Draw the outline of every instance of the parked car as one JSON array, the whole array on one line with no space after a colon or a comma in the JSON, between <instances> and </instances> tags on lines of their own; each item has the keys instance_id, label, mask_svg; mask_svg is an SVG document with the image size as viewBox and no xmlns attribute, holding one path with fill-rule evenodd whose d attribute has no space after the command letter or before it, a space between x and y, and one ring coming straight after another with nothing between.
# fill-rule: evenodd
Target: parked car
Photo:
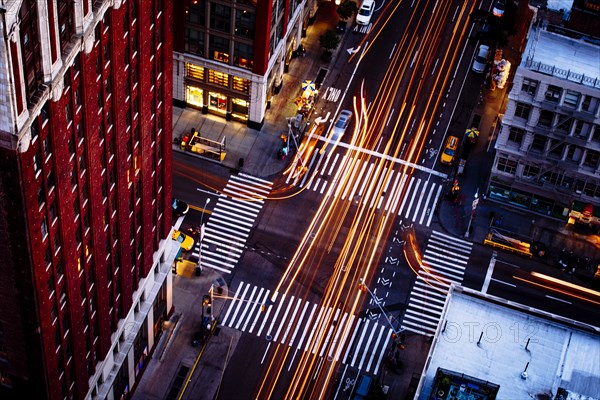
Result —
<instances>
[{"instance_id":1,"label":"parked car","mask_svg":"<svg viewBox=\"0 0 600 400\"><path fill-rule=\"evenodd\" d=\"M502 17L504 13L505 9L505 0L496 0L492 9L492 14L497 17Z\"/></svg>"},{"instance_id":2,"label":"parked car","mask_svg":"<svg viewBox=\"0 0 600 400\"><path fill-rule=\"evenodd\" d=\"M477 53L473 61L472 71L478 73L483 73L486 67L488 60L490 49L488 45L481 44L478 49Z\"/></svg>"},{"instance_id":3,"label":"parked car","mask_svg":"<svg viewBox=\"0 0 600 400\"><path fill-rule=\"evenodd\" d=\"M368 25L373 14L375 6L375 0L364 0L356 16L356 20L357 24L362 25Z\"/></svg>"},{"instance_id":4,"label":"parked car","mask_svg":"<svg viewBox=\"0 0 600 400\"><path fill-rule=\"evenodd\" d=\"M341 34L345 32L347 27L347 22L344 20L340 20L336 26L336 29L337 33Z\"/></svg>"},{"instance_id":5,"label":"parked car","mask_svg":"<svg viewBox=\"0 0 600 400\"><path fill-rule=\"evenodd\" d=\"M449 136L446 141L444 149L440 157L440 161L442 164L451 165L455 158L458 147L459 141L458 137L453 136Z\"/></svg>"},{"instance_id":6,"label":"parked car","mask_svg":"<svg viewBox=\"0 0 600 400\"><path fill-rule=\"evenodd\" d=\"M172 207L173 212L178 216L185 215L189 210L189 205L185 202L176 198L173 198Z\"/></svg>"},{"instance_id":7,"label":"parked car","mask_svg":"<svg viewBox=\"0 0 600 400\"><path fill-rule=\"evenodd\" d=\"M174 230L173 234L172 235L172 239L180 243L180 247L185 251L189 251L193 248L194 244L194 239L190 236L186 235L182 232L178 230Z\"/></svg>"}]
</instances>

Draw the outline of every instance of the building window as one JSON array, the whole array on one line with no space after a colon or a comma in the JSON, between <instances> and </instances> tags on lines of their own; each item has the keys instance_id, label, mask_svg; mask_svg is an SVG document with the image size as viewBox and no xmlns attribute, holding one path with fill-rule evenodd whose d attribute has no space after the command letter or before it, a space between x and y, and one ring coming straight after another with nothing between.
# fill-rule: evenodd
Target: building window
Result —
<instances>
[{"instance_id":1,"label":"building window","mask_svg":"<svg viewBox=\"0 0 600 400\"><path fill-rule=\"evenodd\" d=\"M224 32L229 33L231 28L230 17L231 19L231 7L223 5L216 3L211 3L211 10L210 27L213 29Z\"/></svg>"},{"instance_id":2,"label":"building window","mask_svg":"<svg viewBox=\"0 0 600 400\"><path fill-rule=\"evenodd\" d=\"M33 162L34 170L36 174L41 171L41 162L40 162L38 154L34 154L33 157Z\"/></svg>"},{"instance_id":3,"label":"building window","mask_svg":"<svg viewBox=\"0 0 600 400\"><path fill-rule=\"evenodd\" d=\"M209 92L209 109L216 111L222 114L225 114L226 112L227 97L226 96L219 93L213 92Z\"/></svg>"},{"instance_id":4,"label":"building window","mask_svg":"<svg viewBox=\"0 0 600 400\"><path fill-rule=\"evenodd\" d=\"M532 165L525 165L523 169L523 177L529 178L533 178L539 175L541 169L537 167Z\"/></svg>"},{"instance_id":5,"label":"building window","mask_svg":"<svg viewBox=\"0 0 600 400\"><path fill-rule=\"evenodd\" d=\"M578 105L581 94L577 92L571 90L567 90L563 101L563 105L570 108L576 108Z\"/></svg>"},{"instance_id":6,"label":"building window","mask_svg":"<svg viewBox=\"0 0 600 400\"><path fill-rule=\"evenodd\" d=\"M510 142L516 143L520 146L526 133L524 129L519 128L512 126L511 126L509 131L508 140Z\"/></svg>"},{"instance_id":7,"label":"building window","mask_svg":"<svg viewBox=\"0 0 600 400\"><path fill-rule=\"evenodd\" d=\"M515 113L515 117L524 118L522 119L528 120L531 109L531 106L527 104L518 102L520 103L517 103Z\"/></svg>"},{"instance_id":8,"label":"building window","mask_svg":"<svg viewBox=\"0 0 600 400\"><path fill-rule=\"evenodd\" d=\"M539 86L539 81L527 78L524 78L522 84L521 91L528 94L532 96L535 96L537 92L538 84Z\"/></svg>"},{"instance_id":9,"label":"building window","mask_svg":"<svg viewBox=\"0 0 600 400\"><path fill-rule=\"evenodd\" d=\"M508 174L514 175L516 171L517 166L517 162L504 157L499 157L498 160L497 166L497 170L500 171L504 172Z\"/></svg>"},{"instance_id":10,"label":"building window","mask_svg":"<svg viewBox=\"0 0 600 400\"><path fill-rule=\"evenodd\" d=\"M195 55L204 56L204 33L195 29L190 28L186 28L185 45L185 51Z\"/></svg>"},{"instance_id":11,"label":"building window","mask_svg":"<svg viewBox=\"0 0 600 400\"><path fill-rule=\"evenodd\" d=\"M219 61L223 63L229 63L229 41L228 39L213 35L210 35L209 44L209 53L215 61Z\"/></svg>"},{"instance_id":12,"label":"building window","mask_svg":"<svg viewBox=\"0 0 600 400\"><path fill-rule=\"evenodd\" d=\"M188 2L186 10L186 20L197 25L204 26L205 24L205 6L206 8L205 0L192 0Z\"/></svg>"},{"instance_id":13,"label":"building window","mask_svg":"<svg viewBox=\"0 0 600 400\"><path fill-rule=\"evenodd\" d=\"M557 121L556 130L560 132L567 133L567 135L570 131L573 120L573 118L569 116L559 114L558 117Z\"/></svg>"},{"instance_id":14,"label":"building window","mask_svg":"<svg viewBox=\"0 0 600 400\"><path fill-rule=\"evenodd\" d=\"M554 158L562 159L562 157L564 150L566 146L564 142L560 140L551 140L551 142L549 152L549 156L551 156Z\"/></svg>"},{"instance_id":15,"label":"building window","mask_svg":"<svg viewBox=\"0 0 600 400\"><path fill-rule=\"evenodd\" d=\"M570 161L578 164L581 160L583 154L583 150L579 147L574 145L570 145L568 148L566 159Z\"/></svg>"},{"instance_id":16,"label":"building window","mask_svg":"<svg viewBox=\"0 0 600 400\"><path fill-rule=\"evenodd\" d=\"M255 26L255 13L245 10L236 10L235 33L236 36L239 36L252 39L254 38Z\"/></svg>"},{"instance_id":17,"label":"building window","mask_svg":"<svg viewBox=\"0 0 600 400\"><path fill-rule=\"evenodd\" d=\"M244 93L249 93L250 85L250 81L247 79L234 76L232 77L233 85L233 89Z\"/></svg>"},{"instance_id":18,"label":"building window","mask_svg":"<svg viewBox=\"0 0 600 400\"><path fill-rule=\"evenodd\" d=\"M37 195L38 201L38 206L41 207L44 203L46 198L45 197L45 192L43 188L39 188L38 191Z\"/></svg>"},{"instance_id":19,"label":"building window","mask_svg":"<svg viewBox=\"0 0 600 400\"><path fill-rule=\"evenodd\" d=\"M545 94L545 99L548 101L556 103L560 100L560 98L562 90L560 87L553 85L549 85Z\"/></svg>"},{"instance_id":20,"label":"building window","mask_svg":"<svg viewBox=\"0 0 600 400\"><path fill-rule=\"evenodd\" d=\"M581 106L582 111L594 114L597 112L600 101L599 99L589 95L585 95Z\"/></svg>"},{"instance_id":21,"label":"building window","mask_svg":"<svg viewBox=\"0 0 600 400\"><path fill-rule=\"evenodd\" d=\"M554 116L554 113L548 110L541 110L540 115L538 122L538 126L547 127L551 127L552 125L553 120Z\"/></svg>"},{"instance_id":22,"label":"building window","mask_svg":"<svg viewBox=\"0 0 600 400\"><path fill-rule=\"evenodd\" d=\"M228 87L228 81L229 75L218 71L210 70L208 72L208 82L212 84Z\"/></svg>"},{"instance_id":23,"label":"building window","mask_svg":"<svg viewBox=\"0 0 600 400\"><path fill-rule=\"evenodd\" d=\"M535 152L542 153L545 151L546 142L547 138L543 135L535 134L531 145L531 150Z\"/></svg>"},{"instance_id":24,"label":"building window","mask_svg":"<svg viewBox=\"0 0 600 400\"><path fill-rule=\"evenodd\" d=\"M588 149L583 163L584 166L594 168L592 169L597 169L600 159L600 152Z\"/></svg>"},{"instance_id":25,"label":"building window","mask_svg":"<svg viewBox=\"0 0 600 400\"><path fill-rule=\"evenodd\" d=\"M193 65L195 64L186 63L187 76L198 80L200 81L204 81L204 68L199 66Z\"/></svg>"},{"instance_id":26,"label":"building window","mask_svg":"<svg viewBox=\"0 0 600 400\"><path fill-rule=\"evenodd\" d=\"M248 114L248 108L249 104L248 101L240 99L234 98L232 100L232 114L245 118L247 118Z\"/></svg>"},{"instance_id":27,"label":"building window","mask_svg":"<svg viewBox=\"0 0 600 400\"><path fill-rule=\"evenodd\" d=\"M186 85L186 102L191 105L198 107L202 107L203 105L203 90L199 88L192 86Z\"/></svg>"},{"instance_id":28,"label":"building window","mask_svg":"<svg viewBox=\"0 0 600 400\"><path fill-rule=\"evenodd\" d=\"M246 44L238 42L234 42L234 65L251 70L253 66L253 46L250 44Z\"/></svg>"},{"instance_id":29,"label":"building window","mask_svg":"<svg viewBox=\"0 0 600 400\"><path fill-rule=\"evenodd\" d=\"M46 238L48 234L48 223L46 215L43 215L42 217L41 226L41 230L42 238Z\"/></svg>"},{"instance_id":30,"label":"building window","mask_svg":"<svg viewBox=\"0 0 600 400\"><path fill-rule=\"evenodd\" d=\"M49 208L50 222L52 225L55 221L57 217L57 214L55 202L54 204L53 202Z\"/></svg>"},{"instance_id":31,"label":"building window","mask_svg":"<svg viewBox=\"0 0 600 400\"><path fill-rule=\"evenodd\" d=\"M43 147L44 157L46 159L50 156L52 152L52 148L51 141L49 136L48 136L44 139L43 143Z\"/></svg>"}]
</instances>

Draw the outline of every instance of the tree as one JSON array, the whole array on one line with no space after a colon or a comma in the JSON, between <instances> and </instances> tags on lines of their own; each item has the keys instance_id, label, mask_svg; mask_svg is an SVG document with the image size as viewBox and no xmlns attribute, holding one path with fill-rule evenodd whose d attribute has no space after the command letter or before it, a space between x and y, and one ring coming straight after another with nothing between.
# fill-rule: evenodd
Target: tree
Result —
<instances>
[{"instance_id":1,"label":"tree","mask_svg":"<svg viewBox=\"0 0 600 400\"><path fill-rule=\"evenodd\" d=\"M338 7L336 11L341 20L346 20L350 18L359 11L356 3L352 0L343 0L341 4Z\"/></svg>"},{"instance_id":2,"label":"tree","mask_svg":"<svg viewBox=\"0 0 600 400\"><path fill-rule=\"evenodd\" d=\"M320 35L319 40L321 47L325 49L325 51L322 57L323 61L329 61L331 58L331 51L335 49L339 45L340 41L339 37L334 30L328 29L324 34Z\"/></svg>"}]
</instances>

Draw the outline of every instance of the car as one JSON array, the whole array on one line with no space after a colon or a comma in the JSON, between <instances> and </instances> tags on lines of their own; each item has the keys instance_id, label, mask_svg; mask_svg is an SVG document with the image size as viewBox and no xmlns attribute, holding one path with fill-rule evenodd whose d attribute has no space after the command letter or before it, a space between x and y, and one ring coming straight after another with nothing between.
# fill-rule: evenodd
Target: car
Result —
<instances>
[{"instance_id":1,"label":"car","mask_svg":"<svg viewBox=\"0 0 600 400\"><path fill-rule=\"evenodd\" d=\"M177 215L180 216L187 214L189 210L189 204L185 202L176 198L173 198L172 207L173 212Z\"/></svg>"},{"instance_id":2,"label":"car","mask_svg":"<svg viewBox=\"0 0 600 400\"><path fill-rule=\"evenodd\" d=\"M472 71L476 73L483 73L486 67L490 50L489 46L485 45L486 44L481 44L478 49L477 53L473 60Z\"/></svg>"},{"instance_id":3,"label":"car","mask_svg":"<svg viewBox=\"0 0 600 400\"><path fill-rule=\"evenodd\" d=\"M344 20L340 20L336 26L336 29L337 33L341 34L345 32L347 27L347 22Z\"/></svg>"},{"instance_id":4,"label":"car","mask_svg":"<svg viewBox=\"0 0 600 400\"><path fill-rule=\"evenodd\" d=\"M186 251L190 251L194 246L194 239L190 236L186 235L182 232L178 230L174 230L172 236L172 240L174 240L180 243L180 247L184 250Z\"/></svg>"},{"instance_id":5,"label":"car","mask_svg":"<svg viewBox=\"0 0 600 400\"><path fill-rule=\"evenodd\" d=\"M454 136L449 136L447 140L443 151L440 157L440 162L443 164L450 165L453 163L458 147L459 141L458 137Z\"/></svg>"},{"instance_id":6,"label":"car","mask_svg":"<svg viewBox=\"0 0 600 400\"><path fill-rule=\"evenodd\" d=\"M497 0L494 4L494 5L492 9L492 14L497 17L501 17L504 15L505 7L505 0Z\"/></svg>"},{"instance_id":7,"label":"car","mask_svg":"<svg viewBox=\"0 0 600 400\"><path fill-rule=\"evenodd\" d=\"M356 20L357 24L362 25L368 25L370 22L375 6L375 0L363 0L362 4L360 8L357 13Z\"/></svg>"},{"instance_id":8,"label":"car","mask_svg":"<svg viewBox=\"0 0 600 400\"><path fill-rule=\"evenodd\" d=\"M332 129L332 132L330 136L330 142L328 146L327 145L327 150L331 149L341 138L343 136L349 125L352 117L352 111L344 109L340 113Z\"/></svg>"}]
</instances>

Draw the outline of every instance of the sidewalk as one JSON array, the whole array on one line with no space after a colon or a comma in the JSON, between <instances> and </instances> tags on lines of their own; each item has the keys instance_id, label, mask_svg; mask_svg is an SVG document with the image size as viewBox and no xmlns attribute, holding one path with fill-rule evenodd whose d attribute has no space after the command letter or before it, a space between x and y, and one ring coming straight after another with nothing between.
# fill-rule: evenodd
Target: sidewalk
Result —
<instances>
[{"instance_id":1,"label":"sidewalk","mask_svg":"<svg viewBox=\"0 0 600 400\"><path fill-rule=\"evenodd\" d=\"M334 29L338 20L334 2L321 3L314 24L308 26L306 36L301 40L305 50L305 56L293 58L290 62L288 71L284 76L280 92L272 98L270 107L266 113L263 126L259 132L242 123L234 121L226 121L224 118L209 114L204 114L197 109L173 107L173 139L177 138L195 128L205 138L220 142L225 138L226 142L226 157L221 163L225 168L240 169L249 174L262 178L268 178L280 173L286 166L290 156L283 160L278 159L277 154L282 145L281 134L288 132L288 118L295 117L297 108L293 100L298 96L303 80L316 80L319 69L335 62L335 56L327 64L320 59L323 51L319 43L319 37L328 29ZM183 152L178 143L173 143L173 151ZM193 153L184 152L191 157L203 157ZM243 167L240 168L239 160L243 158ZM341 44L337 51L340 52Z\"/></svg>"}]
</instances>

